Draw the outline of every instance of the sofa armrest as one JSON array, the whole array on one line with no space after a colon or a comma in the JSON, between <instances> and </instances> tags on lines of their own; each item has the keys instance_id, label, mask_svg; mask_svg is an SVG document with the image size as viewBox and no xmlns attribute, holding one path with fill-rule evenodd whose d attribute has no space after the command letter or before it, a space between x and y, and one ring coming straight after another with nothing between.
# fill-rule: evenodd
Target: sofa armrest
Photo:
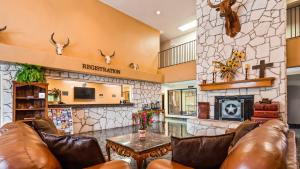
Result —
<instances>
[{"instance_id":1,"label":"sofa armrest","mask_svg":"<svg viewBox=\"0 0 300 169\"><path fill-rule=\"evenodd\" d=\"M289 169L297 169L299 165L297 159L297 153L296 142L296 138L295 131L291 130L290 129L287 135L288 143L288 147L286 157L286 166L287 164L286 168Z\"/></svg>"},{"instance_id":2,"label":"sofa armrest","mask_svg":"<svg viewBox=\"0 0 300 169\"><path fill-rule=\"evenodd\" d=\"M225 134L232 133L234 133L236 130L237 129L229 128L227 130L226 128Z\"/></svg>"},{"instance_id":3,"label":"sofa armrest","mask_svg":"<svg viewBox=\"0 0 300 169\"><path fill-rule=\"evenodd\" d=\"M101 164L95 165L84 169L131 169L130 165L126 162L121 160L115 160L107 162Z\"/></svg>"},{"instance_id":4,"label":"sofa armrest","mask_svg":"<svg viewBox=\"0 0 300 169\"><path fill-rule=\"evenodd\" d=\"M147 168L148 169L193 169L189 167L188 167L172 161L164 159L157 159L159 160L155 160L151 162L150 163Z\"/></svg>"}]
</instances>

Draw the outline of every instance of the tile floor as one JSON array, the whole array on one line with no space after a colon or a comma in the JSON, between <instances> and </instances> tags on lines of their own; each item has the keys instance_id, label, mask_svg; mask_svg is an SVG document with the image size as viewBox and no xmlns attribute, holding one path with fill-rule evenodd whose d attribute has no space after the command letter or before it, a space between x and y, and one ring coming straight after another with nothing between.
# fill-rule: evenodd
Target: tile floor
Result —
<instances>
[{"instance_id":1,"label":"tile floor","mask_svg":"<svg viewBox=\"0 0 300 169\"><path fill-rule=\"evenodd\" d=\"M185 120L173 119L166 119L166 122L164 122L154 123L151 129L152 132L166 135L171 136L171 135L179 137L184 137L191 136L187 133L186 126L186 122ZM105 147L106 143L106 138L132 133L136 133L138 129L138 128L133 126L129 126L129 127L118 128L99 131L93 132L83 133L79 135L90 136L94 137L98 140L104 155L106 155ZM136 164L134 159L125 157L122 157L112 152L111 153L112 159L121 159L127 161L132 167L132 169L136 169ZM297 143L300 143L300 129L292 129L296 131L297 135ZM297 144L298 161L300 161L300 144ZM171 152L170 153L161 158L171 159ZM145 169L147 164L148 163L154 159L149 159L144 166Z\"/></svg>"}]
</instances>

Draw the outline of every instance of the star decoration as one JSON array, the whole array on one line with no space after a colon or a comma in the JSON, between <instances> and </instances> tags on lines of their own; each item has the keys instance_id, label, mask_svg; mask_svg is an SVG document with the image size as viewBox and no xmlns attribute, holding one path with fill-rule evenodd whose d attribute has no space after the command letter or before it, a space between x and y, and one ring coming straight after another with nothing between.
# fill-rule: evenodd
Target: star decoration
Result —
<instances>
[{"instance_id":1,"label":"star decoration","mask_svg":"<svg viewBox=\"0 0 300 169\"><path fill-rule=\"evenodd\" d=\"M231 104L230 104L228 105L227 105L225 109L227 113L228 114L232 115L236 113L237 111L237 107L235 105Z\"/></svg>"}]
</instances>

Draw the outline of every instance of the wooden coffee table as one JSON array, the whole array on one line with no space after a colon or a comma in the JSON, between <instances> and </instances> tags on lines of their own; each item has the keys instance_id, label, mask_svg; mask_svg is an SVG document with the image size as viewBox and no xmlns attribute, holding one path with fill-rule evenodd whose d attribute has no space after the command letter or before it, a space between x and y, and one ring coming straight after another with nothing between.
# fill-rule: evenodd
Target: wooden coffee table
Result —
<instances>
[{"instance_id":1,"label":"wooden coffee table","mask_svg":"<svg viewBox=\"0 0 300 169\"><path fill-rule=\"evenodd\" d=\"M119 155L127 157L131 157L135 159L137 164L138 169L141 169L144 161L145 160L150 157L160 157L167 154L171 149L171 142L170 137L165 136L163 135L152 133L151 134L150 132L146 134L146 140L144 141L140 141L137 133L114 137L106 139L107 143L106 146L106 150L108 155L108 159L111 160L110 153L110 149L111 149Z\"/></svg>"}]
</instances>

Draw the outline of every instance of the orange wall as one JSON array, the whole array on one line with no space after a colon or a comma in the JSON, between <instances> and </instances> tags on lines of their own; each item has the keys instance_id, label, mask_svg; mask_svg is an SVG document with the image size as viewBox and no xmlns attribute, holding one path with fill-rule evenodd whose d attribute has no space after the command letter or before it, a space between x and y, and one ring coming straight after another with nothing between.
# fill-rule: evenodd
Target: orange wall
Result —
<instances>
[{"instance_id":1,"label":"orange wall","mask_svg":"<svg viewBox=\"0 0 300 169\"><path fill-rule=\"evenodd\" d=\"M95 99L93 100L84 100L78 99L74 100L74 87L82 87L84 83L85 82L67 80L55 79L47 79L47 83L49 83L49 90L51 90L55 88L59 89L62 91L68 91L68 96L61 96L61 101L67 104L109 104L120 103L121 95L121 86L115 85L106 84L94 83L86 83L86 87L95 88ZM103 96L99 96L99 94L103 94ZM114 95L117 97L112 97L112 95Z\"/></svg>"},{"instance_id":2,"label":"orange wall","mask_svg":"<svg viewBox=\"0 0 300 169\"><path fill-rule=\"evenodd\" d=\"M160 69L159 68L159 72L163 75L163 83L170 83L183 81L196 80L196 61L191 61L189 62L172 66Z\"/></svg>"},{"instance_id":3,"label":"orange wall","mask_svg":"<svg viewBox=\"0 0 300 169\"><path fill-rule=\"evenodd\" d=\"M300 38L291 38L293 39L288 39L287 42L287 67L299 67L300 65L300 47L299 49L300 43Z\"/></svg>"},{"instance_id":4,"label":"orange wall","mask_svg":"<svg viewBox=\"0 0 300 169\"><path fill-rule=\"evenodd\" d=\"M132 62L140 64L140 72L148 72L157 75L157 54L159 50L159 31L152 28L112 8L96 0L2 0L0 8L0 26L7 25L8 29L4 32L0 32L0 42L6 45L32 51L29 56L21 62L35 63L34 59L38 59L38 54L32 55L33 52L44 53L50 57L55 56L56 61L62 62L64 64L73 64L72 59L85 60L95 64L104 64L104 59L98 55L97 49L102 49L104 53L110 54L115 50L116 54L110 67L119 69L129 71L128 65ZM65 49L64 56L71 58L64 60L56 56L54 47L50 44L49 39L52 32L55 32L57 41L64 41L66 37L70 38L71 43L69 47ZM6 60L6 53L1 50L0 55L0 60ZM48 67L63 68L60 64L52 63ZM134 73L129 73L129 76L134 76ZM10 52L9 57L14 57ZM9 62L14 59L8 59Z\"/></svg>"}]
</instances>

